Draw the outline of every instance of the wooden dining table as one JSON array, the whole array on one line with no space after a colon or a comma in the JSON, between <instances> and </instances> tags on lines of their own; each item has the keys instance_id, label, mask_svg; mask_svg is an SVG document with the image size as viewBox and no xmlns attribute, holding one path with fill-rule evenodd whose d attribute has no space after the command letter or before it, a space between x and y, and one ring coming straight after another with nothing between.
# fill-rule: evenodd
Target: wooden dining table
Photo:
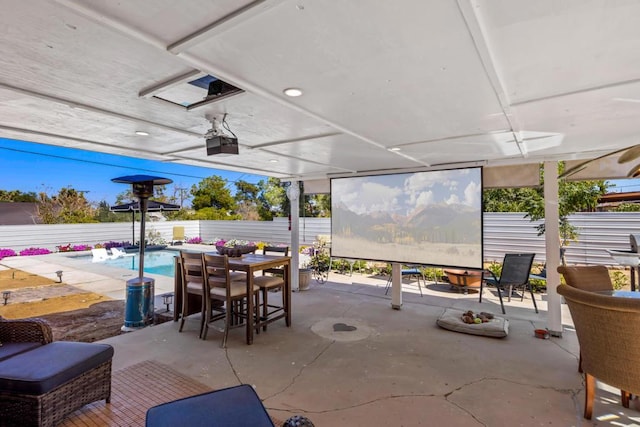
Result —
<instances>
[{"instance_id":1,"label":"wooden dining table","mask_svg":"<svg viewBox=\"0 0 640 427\"><path fill-rule=\"evenodd\" d=\"M263 319L266 321L272 321L281 318L285 318L286 326L290 328L291 322L291 285L290 281L291 273L291 257L285 256L254 254L246 254L241 257L229 257L229 269L235 271L242 271L246 273L246 283L247 295L251 295L251 291L253 288L253 279L254 273L271 268L277 268L282 267L284 272L284 308L283 312L269 319ZM247 298L247 315L246 340L248 345L252 344L253 340L253 334L255 326L253 317L254 311L253 302L253 298Z\"/></svg>"},{"instance_id":2,"label":"wooden dining table","mask_svg":"<svg viewBox=\"0 0 640 427\"><path fill-rule=\"evenodd\" d=\"M281 318L285 318L286 326L290 328L291 322L291 257L285 256L254 254L246 254L241 257L229 257L229 269L235 271L241 271L246 272L246 277L247 295L251 295L250 291L253 287L253 279L254 273L267 269L282 267L284 271L284 310L276 315L264 320L270 322ZM173 320L177 321L181 312L183 295L182 294L182 267L179 261L179 257L176 257L176 270L174 290L174 316ZM246 341L249 346L253 341L253 333L256 326L254 319L254 305L253 298L248 298L247 309ZM197 312L201 306L200 301L191 301L198 295L188 295L189 301L189 307L192 307L192 312L187 314L192 314ZM210 254L218 255L217 251Z\"/></svg>"}]
</instances>

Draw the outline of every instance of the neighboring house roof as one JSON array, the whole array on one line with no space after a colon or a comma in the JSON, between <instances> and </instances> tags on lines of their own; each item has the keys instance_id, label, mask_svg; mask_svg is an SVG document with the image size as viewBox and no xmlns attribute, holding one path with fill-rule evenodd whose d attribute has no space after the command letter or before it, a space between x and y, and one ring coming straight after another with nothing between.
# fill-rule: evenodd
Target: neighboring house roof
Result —
<instances>
[{"instance_id":1,"label":"neighboring house roof","mask_svg":"<svg viewBox=\"0 0 640 427\"><path fill-rule=\"evenodd\" d=\"M640 192L619 192L615 193L608 193L604 195L599 198L598 202L602 203L613 202L636 202L640 201Z\"/></svg>"},{"instance_id":2,"label":"neighboring house roof","mask_svg":"<svg viewBox=\"0 0 640 427\"><path fill-rule=\"evenodd\" d=\"M0 225L19 225L36 224L41 223L37 214L37 203L27 202L0 202Z\"/></svg>"},{"instance_id":3,"label":"neighboring house roof","mask_svg":"<svg viewBox=\"0 0 640 427\"><path fill-rule=\"evenodd\" d=\"M640 203L640 192L619 192L615 193L608 193L598 198L597 210L601 211L605 211L613 209L624 203L635 204Z\"/></svg>"}]
</instances>

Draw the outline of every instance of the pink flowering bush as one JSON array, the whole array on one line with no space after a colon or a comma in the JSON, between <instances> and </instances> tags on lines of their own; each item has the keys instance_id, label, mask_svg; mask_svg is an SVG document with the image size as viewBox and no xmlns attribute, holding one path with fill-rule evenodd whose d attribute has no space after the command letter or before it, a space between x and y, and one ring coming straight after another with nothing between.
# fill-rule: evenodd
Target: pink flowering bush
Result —
<instances>
[{"instance_id":1,"label":"pink flowering bush","mask_svg":"<svg viewBox=\"0 0 640 427\"><path fill-rule=\"evenodd\" d=\"M312 246L302 246L299 253L304 255L313 256L314 254L314 247Z\"/></svg>"},{"instance_id":2,"label":"pink flowering bush","mask_svg":"<svg viewBox=\"0 0 640 427\"><path fill-rule=\"evenodd\" d=\"M48 249L44 248L35 248L33 247L31 248L24 249L19 252L20 257L21 256L25 256L38 255L49 254L52 252Z\"/></svg>"},{"instance_id":3,"label":"pink flowering bush","mask_svg":"<svg viewBox=\"0 0 640 427\"><path fill-rule=\"evenodd\" d=\"M131 242L127 241L118 242L114 241L110 241L100 245L96 245L96 247L101 247L107 249L111 249L114 247L121 247L132 246Z\"/></svg>"},{"instance_id":4,"label":"pink flowering bush","mask_svg":"<svg viewBox=\"0 0 640 427\"><path fill-rule=\"evenodd\" d=\"M187 238L186 240L186 243L193 244L201 244L203 241L201 237L195 237L191 238Z\"/></svg>"},{"instance_id":5,"label":"pink flowering bush","mask_svg":"<svg viewBox=\"0 0 640 427\"><path fill-rule=\"evenodd\" d=\"M14 250L6 248L2 248L1 250L0 248L0 259L2 259L7 257L16 256L16 252Z\"/></svg>"}]
</instances>

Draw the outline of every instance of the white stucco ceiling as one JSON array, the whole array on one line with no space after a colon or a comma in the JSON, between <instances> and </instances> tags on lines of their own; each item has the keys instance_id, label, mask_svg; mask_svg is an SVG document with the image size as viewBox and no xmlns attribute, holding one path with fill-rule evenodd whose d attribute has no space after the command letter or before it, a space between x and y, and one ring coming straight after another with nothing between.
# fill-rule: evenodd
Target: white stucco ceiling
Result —
<instances>
[{"instance_id":1,"label":"white stucco ceiling","mask_svg":"<svg viewBox=\"0 0 640 427\"><path fill-rule=\"evenodd\" d=\"M617 0L457 0L432 1L232 0L143 0L120 2L96 0L18 1L2 0L0 19L0 136L124 155L304 180L358 173L387 172L473 164L488 166L513 165L545 161L587 159L636 144L640 128L640 45L640 2ZM191 110L154 98L154 93L198 93L185 82L208 73L243 89L244 93ZM213 117L220 119L224 113L241 146L239 156L205 156L204 137ZM288 86L303 89L303 96L291 99L282 93ZM622 177L633 165L619 167ZM135 130L150 132L150 136L136 136Z\"/></svg>"}]
</instances>

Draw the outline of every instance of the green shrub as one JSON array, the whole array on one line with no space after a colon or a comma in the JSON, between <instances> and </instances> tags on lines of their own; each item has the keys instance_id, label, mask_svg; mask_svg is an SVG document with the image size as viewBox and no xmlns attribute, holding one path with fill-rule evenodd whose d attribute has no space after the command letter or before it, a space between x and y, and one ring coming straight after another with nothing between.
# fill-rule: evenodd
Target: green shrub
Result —
<instances>
[{"instance_id":1,"label":"green shrub","mask_svg":"<svg viewBox=\"0 0 640 427\"><path fill-rule=\"evenodd\" d=\"M614 289L618 290L621 289L629 284L628 278L627 278L626 274L619 270L615 270L609 272Z\"/></svg>"},{"instance_id":2,"label":"green shrub","mask_svg":"<svg viewBox=\"0 0 640 427\"><path fill-rule=\"evenodd\" d=\"M442 268L434 267L424 267L421 269L423 274L427 279L432 280L441 280L444 274L444 272Z\"/></svg>"}]
</instances>

